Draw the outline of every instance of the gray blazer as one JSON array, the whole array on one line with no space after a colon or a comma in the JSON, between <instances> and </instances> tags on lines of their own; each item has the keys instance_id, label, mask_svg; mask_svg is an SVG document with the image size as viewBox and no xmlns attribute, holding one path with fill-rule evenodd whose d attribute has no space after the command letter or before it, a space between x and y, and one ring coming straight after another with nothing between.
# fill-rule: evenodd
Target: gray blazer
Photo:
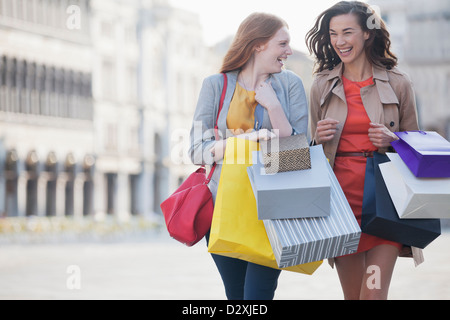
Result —
<instances>
[{"instance_id":1,"label":"gray blazer","mask_svg":"<svg viewBox=\"0 0 450 320\"><path fill-rule=\"evenodd\" d=\"M191 145L189 151L192 162L197 165L212 165L214 161L210 152L210 150L215 141L214 128L218 110L224 82L222 74L216 74L206 78L203 83L194 115L192 128L190 134ZM271 81L274 90L292 127L296 133L300 133L307 134L308 118L308 107L306 95L301 79L294 73L290 71L285 70L280 73L272 74L267 81ZM219 137L224 138L232 136L227 129L226 119L229 108L235 89L239 71L227 72L228 83L224 103L218 121ZM221 163L218 163L209 185L214 201L216 196L221 169ZM264 114L262 127L271 130L272 128L268 114L264 107Z\"/></svg>"}]
</instances>

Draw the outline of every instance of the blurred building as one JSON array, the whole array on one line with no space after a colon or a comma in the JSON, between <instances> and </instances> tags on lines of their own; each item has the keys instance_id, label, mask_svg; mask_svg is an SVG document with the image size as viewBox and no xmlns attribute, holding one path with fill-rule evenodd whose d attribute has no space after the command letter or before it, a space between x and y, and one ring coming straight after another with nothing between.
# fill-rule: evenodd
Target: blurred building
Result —
<instances>
[{"instance_id":1,"label":"blurred building","mask_svg":"<svg viewBox=\"0 0 450 320\"><path fill-rule=\"evenodd\" d=\"M91 0L89 13L93 56L93 86L96 158L95 177L95 193L94 212L98 215L113 215L123 218L143 211L139 204L141 186L140 181L142 172L141 163L141 152L139 142L139 133L141 125L140 112L140 106L137 93L137 73L139 62L139 48L137 34L137 27L139 4L134 0L125 1Z\"/></svg>"},{"instance_id":2,"label":"blurred building","mask_svg":"<svg viewBox=\"0 0 450 320\"><path fill-rule=\"evenodd\" d=\"M450 31L450 1L446 0L373 0L369 3L379 6L382 17L385 21L391 34L393 50L399 57L399 66L410 75L415 88L421 129L436 131L450 140L450 109L447 104L450 99L450 39L448 35Z\"/></svg>"},{"instance_id":3,"label":"blurred building","mask_svg":"<svg viewBox=\"0 0 450 320\"><path fill-rule=\"evenodd\" d=\"M160 212L160 203L170 195L193 170L193 166L188 153L190 142L189 136L192 123L192 117L195 109L203 78L208 75L207 54L207 48L203 42L201 26L198 15L169 6L167 0L141 0L139 27L140 63L139 94L141 105L141 112L142 130L140 134L142 140L141 149L143 153L143 168L146 176L144 180L150 183L143 196L147 198L146 205L154 212Z\"/></svg>"},{"instance_id":4,"label":"blurred building","mask_svg":"<svg viewBox=\"0 0 450 320\"><path fill-rule=\"evenodd\" d=\"M88 2L84 0L70 2L78 5L70 8L69 1L1 1L0 13L0 215L5 216L55 215L60 214L73 215L77 214L84 215L92 213L93 204L93 176L95 136L92 91L93 59L88 18L79 23L79 10L85 13L88 9ZM71 14L74 20L70 22L70 30L67 23Z\"/></svg>"},{"instance_id":5,"label":"blurred building","mask_svg":"<svg viewBox=\"0 0 450 320\"><path fill-rule=\"evenodd\" d=\"M93 216L98 217L113 216L121 219L158 212L160 203L191 170L181 145L187 145L192 116L202 79L206 73L203 62L206 49L202 43L199 20L196 15L171 8L166 0L18 0L14 1L0 1L0 216Z\"/></svg>"}]
</instances>

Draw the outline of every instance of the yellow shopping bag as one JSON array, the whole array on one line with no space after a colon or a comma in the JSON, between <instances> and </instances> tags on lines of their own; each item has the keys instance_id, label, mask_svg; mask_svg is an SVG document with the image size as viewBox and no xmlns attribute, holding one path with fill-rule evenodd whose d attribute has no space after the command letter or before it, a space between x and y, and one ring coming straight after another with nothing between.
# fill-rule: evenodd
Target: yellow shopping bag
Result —
<instances>
[{"instance_id":1,"label":"yellow shopping bag","mask_svg":"<svg viewBox=\"0 0 450 320\"><path fill-rule=\"evenodd\" d=\"M257 142L236 138L228 138L227 144L217 193L208 249L210 253L236 258L272 268L279 269L262 221L258 220L256 202L248 176L246 168L252 164L252 152L258 150L259 146ZM318 261L282 269L311 275L323 262Z\"/></svg>"}]
</instances>

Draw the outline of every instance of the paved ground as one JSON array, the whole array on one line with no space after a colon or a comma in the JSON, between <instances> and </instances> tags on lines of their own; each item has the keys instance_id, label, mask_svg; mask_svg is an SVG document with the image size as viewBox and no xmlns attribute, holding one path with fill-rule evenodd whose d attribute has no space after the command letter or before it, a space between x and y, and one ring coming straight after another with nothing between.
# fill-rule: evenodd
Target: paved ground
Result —
<instances>
[{"instance_id":1,"label":"paved ground","mask_svg":"<svg viewBox=\"0 0 450 320\"><path fill-rule=\"evenodd\" d=\"M97 299L208 300L225 299L221 281L203 241L190 249L163 235L155 235L135 239L128 238L96 241L88 240L81 242L70 241L62 244L52 243L35 243L1 244L0 249L0 299ZM425 263L416 268L412 259L402 258L398 260L390 292L390 299L450 299L450 233L445 233L425 249ZM275 299L343 299L336 272L325 263L311 276L288 272L282 272Z\"/></svg>"}]
</instances>

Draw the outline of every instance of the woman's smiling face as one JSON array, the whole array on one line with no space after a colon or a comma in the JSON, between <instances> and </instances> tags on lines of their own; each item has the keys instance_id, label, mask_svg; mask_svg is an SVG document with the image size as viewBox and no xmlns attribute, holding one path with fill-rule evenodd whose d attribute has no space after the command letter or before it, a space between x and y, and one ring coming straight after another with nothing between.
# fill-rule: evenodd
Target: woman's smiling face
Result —
<instances>
[{"instance_id":1,"label":"woman's smiling face","mask_svg":"<svg viewBox=\"0 0 450 320\"><path fill-rule=\"evenodd\" d=\"M364 32L359 24L356 16L352 14L344 14L333 17L330 21L329 33L332 46L344 64L352 63L361 59L366 57L364 52L365 42L369 37L369 32Z\"/></svg>"},{"instance_id":2,"label":"woman's smiling face","mask_svg":"<svg viewBox=\"0 0 450 320\"><path fill-rule=\"evenodd\" d=\"M289 30L285 27L283 27L265 44L256 49L260 52L259 56L259 60L263 63L260 65L267 69L267 73L280 73L284 65L284 60L286 60L290 54L292 56L292 50L290 46L290 37Z\"/></svg>"}]
</instances>

